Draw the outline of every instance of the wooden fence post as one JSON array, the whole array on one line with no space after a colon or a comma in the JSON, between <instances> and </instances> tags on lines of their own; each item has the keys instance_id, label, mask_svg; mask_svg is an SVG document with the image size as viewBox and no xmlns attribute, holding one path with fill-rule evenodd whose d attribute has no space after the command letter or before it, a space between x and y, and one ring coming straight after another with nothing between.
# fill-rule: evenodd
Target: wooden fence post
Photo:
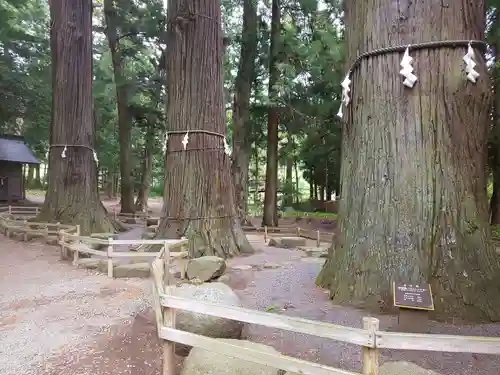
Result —
<instances>
[{"instance_id":1,"label":"wooden fence post","mask_svg":"<svg viewBox=\"0 0 500 375\"><path fill-rule=\"evenodd\" d=\"M163 246L164 266L164 271L163 276L164 276L163 280L163 284L168 287L170 284L170 269L171 263L170 248L167 240L164 240Z\"/></svg>"},{"instance_id":2,"label":"wooden fence post","mask_svg":"<svg viewBox=\"0 0 500 375\"><path fill-rule=\"evenodd\" d=\"M77 263L79 259L79 254L78 250L80 242L80 240L76 240L75 243L76 244L75 249L73 255L73 265L77 265ZM80 225L76 225L76 235L79 236L80 236Z\"/></svg>"},{"instance_id":3,"label":"wooden fence post","mask_svg":"<svg viewBox=\"0 0 500 375\"><path fill-rule=\"evenodd\" d=\"M174 355L175 353L175 342L164 340L163 345L163 375L174 375L176 372ZM170 247L165 239L163 247L164 247L164 271L162 283L167 294L171 294L170 287L171 282L170 265ZM163 326L170 328L175 328L175 309L167 307L163 307Z\"/></svg>"},{"instance_id":4,"label":"wooden fence post","mask_svg":"<svg viewBox=\"0 0 500 375\"><path fill-rule=\"evenodd\" d=\"M27 230L29 230L28 224L27 220L23 220L24 231L23 236L23 241L27 242L28 240L28 234Z\"/></svg>"},{"instance_id":5,"label":"wooden fence post","mask_svg":"<svg viewBox=\"0 0 500 375\"><path fill-rule=\"evenodd\" d=\"M64 234L63 230L59 230L58 233L58 240L60 247L60 258L61 260L65 260L67 258L64 243Z\"/></svg>"},{"instance_id":6,"label":"wooden fence post","mask_svg":"<svg viewBox=\"0 0 500 375\"><path fill-rule=\"evenodd\" d=\"M108 276L109 278L113 278L113 238L109 237L108 239L107 258L108 256L107 263L107 268Z\"/></svg>"},{"instance_id":7,"label":"wooden fence post","mask_svg":"<svg viewBox=\"0 0 500 375\"><path fill-rule=\"evenodd\" d=\"M363 375L379 375L379 349L375 348L363 347L362 351L363 355ZM373 338L375 338L375 334L379 329L379 320L376 318L367 317L363 317L363 329L369 330Z\"/></svg>"},{"instance_id":8,"label":"wooden fence post","mask_svg":"<svg viewBox=\"0 0 500 375\"><path fill-rule=\"evenodd\" d=\"M79 241L76 241L76 246L74 247L73 254L73 265L77 265L79 258L79 250L78 252L79 246Z\"/></svg>"}]
</instances>

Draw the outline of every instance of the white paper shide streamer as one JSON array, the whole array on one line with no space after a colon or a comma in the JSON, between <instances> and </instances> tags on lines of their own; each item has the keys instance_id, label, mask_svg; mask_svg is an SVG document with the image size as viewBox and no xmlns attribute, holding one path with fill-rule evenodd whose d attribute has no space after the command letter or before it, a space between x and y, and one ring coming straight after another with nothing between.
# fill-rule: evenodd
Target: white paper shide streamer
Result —
<instances>
[{"instance_id":1,"label":"white paper shide streamer","mask_svg":"<svg viewBox=\"0 0 500 375\"><path fill-rule=\"evenodd\" d=\"M474 69L477 66L476 62L474 61L475 55L474 51L472 47L471 43L469 43L466 55L463 56L463 60L466 66L465 67L465 71L467 75L467 79L472 82L475 83L477 82L477 78L481 75Z\"/></svg>"},{"instance_id":2,"label":"white paper shide streamer","mask_svg":"<svg viewBox=\"0 0 500 375\"><path fill-rule=\"evenodd\" d=\"M228 143L226 138L224 136L224 151L227 156L231 156L232 152L232 151Z\"/></svg>"},{"instance_id":3,"label":"white paper shide streamer","mask_svg":"<svg viewBox=\"0 0 500 375\"><path fill-rule=\"evenodd\" d=\"M351 82L350 77L350 72L351 74L350 70L341 84L342 88L342 94L341 103L337 116L341 118L343 117L343 108L344 104L347 107L350 102L350 98L349 94L351 90L350 89Z\"/></svg>"},{"instance_id":4,"label":"white paper shide streamer","mask_svg":"<svg viewBox=\"0 0 500 375\"><path fill-rule=\"evenodd\" d=\"M409 47L407 47L405 51L402 59L400 63L401 69L399 74L406 78L403 82L404 85L410 88L413 88L417 80L417 76L413 74L413 70L412 64L413 58L410 56L409 51Z\"/></svg>"},{"instance_id":5,"label":"white paper shide streamer","mask_svg":"<svg viewBox=\"0 0 500 375\"><path fill-rule=\"evenodd\" d=\"M162 148L163 152L166 152L168 143L168 133L165 133L165 138L164 143Z\"/></svg>"},{"instance_id":6,"label":"white paper shide streamer","mask_svg":"<svg viewBox=\"0 0 500 375\"><path fill-rule=\"evenodd\" d=\"M89 147L86 148L89 148L93 153L93 158L97 165L99 163L97 154L95 150ZM65 159L67 155L66 156L67 150L67 145L65 145L62 152L61 153L61 158ZM81 147L85 147L87 146L79 146Z\"/></svg>"},{"instance_id":7,"label":"white paper shide streamer","mask_svg":"<svg viewBox=\"0 0 500 375\"><path fill-rule=\"evenodd\" d=\"M186 150L189 140L189 132L187 132L183 138L183 141L182 142L184 150Z\"/></svg>"}]
</instances>

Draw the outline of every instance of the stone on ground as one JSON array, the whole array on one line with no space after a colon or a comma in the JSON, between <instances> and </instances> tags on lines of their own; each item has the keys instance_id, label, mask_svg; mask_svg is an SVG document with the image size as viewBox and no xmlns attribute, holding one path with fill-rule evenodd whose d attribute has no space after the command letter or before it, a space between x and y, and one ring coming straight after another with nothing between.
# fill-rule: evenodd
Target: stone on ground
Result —
<instances>
[{"instance_id":1,"label":"stone on ground","mask_svg":"<svg viewBox=\"0 0 500 375\"><path fill-rule=\"evenodd\" d=\"M113 275L116 278L130 278L134 277L139 278L148 278L150 274L150 267L149 263L145 262L143 263L136 263L119 265L115 267L114 266Z\"/></svg>"},{"instance_id":2,"label":"stone on ground","mask_svg":"<svg viewBox=\"0 0 500 375\"><path fill-rule=\"evenodd\" d=\"M283 248L295 248L306 245L306 239L301 237L279 237L275 238L271 238L269 242L269 246L271 246Z\"/></svg>"},{"instance_id":3,"label":"stone on ground","mask_svg":"<svg viewBox=\"0 0 500 375\"><path fill-rule=\"evenodd\" d=\"M156 235L156 233L154 232L145 232L141 234L141 239L155 239Z\"/></svg>"},{"instance_id":4,"label":"stone on ground","mask_svg":"<svg viewBox=\"0 0 500 375\"><path fill-rule=\"evenodd\" d=\"M219 354L199 348L193 348L185 360L181 375L278 375L279 370L272 367L258 364L229 356ZM273 348L266 345L243 340L225 339L218 339L222 342L245 348L272 354L280 354Z\"/></svg>"},{"instance_id":5,"label":"stone on ground","mask_svg":"<svg viewBox=\"0 0 500 375\"><path fill-rule=\"evenodd\" d=\"M299 248L298 246L298 250L304 251L309 257L327 257L328 255L328 247L320 247L304 246L300 246Z\"/></svg>"},{"instance_id":6,"label":"stone on ground","mask_svg":"<svg viewBox=\"0 0 500 375\"><path fill-rule=\"evenodd\" d=\"M59 244L59 240L57 236L48 236L46 239L46 244L53 246L57 246Z\"/></svg>"},{"instance_id":7,"label":"stone on ground","mask_svg":"<svg viewBox=\"0 0 500 375\"><path fill-rule=\"evenodd\" d=\"M300 259L301 262L317 264L323 264L325 263L327 259L324 257L306 257Z\"/></svg>"},{"instance_id":8,"label":"stone on ground","mask_svg":"<svg viewBox=\"0 0 500 375\"><path fill-rule=\"evenodd\" d=\"M118 239L118 234L114 233L93 233L89 236L92 238L106 239L106 240L110 238L115 240Z\"/></svg>"},{"instance_id":9,"label":"stone on ground","mask_svg":"<svg viewBox=\"0 0 500 375\"><path fill-rule=\"evenodd\" d=\"M107 269L107 262L101 259L85 258L87 259L79 259L76 264L79 267L87 269L98 270L101 272L105 272Z\"/></svg>"},{"instance_id":10,"label":"stone on ground","mask_svg":"<svg viewBox=\"0 0 500 375\"><path fill-rule=\"evenodd\" d=\"M45 236L45 234L39 233L27 233L26 236L27 240L30 241L34 239L44 238Z\"/></svg>"},{"instance_id":11,"label":"stone on ground","mask_svg":"<svg viewBox=\"0 0 500 375\"><path fill-rule=\"evenodd\" d=\"M180 330L214 338L240 339L244 323L228 319L201 314L181 310L177 310L176 317L176 328ZM183 284L177 287L173 286L167 289L172 295L200 301L224 305L242 307L242 303L234 291L226 284L219 282L212 282L199 285ZM185 356L189 353L190 347L176 343L176 352L178 355Z\"/></svg>"},{"instance_id":12,"label":"stone on ground","mask_svg":"<svg viewBox=\"0 0 500 375\"><path fill-rule=\"evenodd\" d=\"M204 282L212 280L221 276L224 272L226 268L226 263L224 259L216 256L203 256L203 257L192 259L188 261L187 268L187 276L189 280L197 278Z\"/></svg>"},{"instance_id":13,"label":"stone on ground","mask_svg":"<svg viewBox=\"0 0 500 375\"><path fill-rule=\"evenodd\" d=\"M159 223L159 218L147 218L146 221L146 226L148 227L153 226L157 226Z\"/></svg>"},{"instance_id":14,"label":"stone on ground","mask_svg":"<svg viewBox=\"0 0 500 375\"><path fill-rule=\"evenodd\" d=\"M441 375L436 372L431 370L425 369L413 363L409 362L401 361L395 362L387 362L383 364L380 368L380 375Z\"/></svg>"},{"instance_id":15,"label":"stone on ground","mask_svg":"<svg viewBox=\"0 0 500 375\"><path fill-rule=\"evenodd\" d=\"M151 225L153 226L149 226L146 228L147 232L152 233L156 233L159 227L158 225Z\"/></svg>"},{"instance_id":16,"label":"stone on ground","mask_svg":"<svg viewBox=\"0 0 500 375\"><path fill-rule=\"evenodd\" d=\"M233 269L236 270L251 270L253 267L250 265L235 265L230 267Z\"/></svg>"}]
</instances>

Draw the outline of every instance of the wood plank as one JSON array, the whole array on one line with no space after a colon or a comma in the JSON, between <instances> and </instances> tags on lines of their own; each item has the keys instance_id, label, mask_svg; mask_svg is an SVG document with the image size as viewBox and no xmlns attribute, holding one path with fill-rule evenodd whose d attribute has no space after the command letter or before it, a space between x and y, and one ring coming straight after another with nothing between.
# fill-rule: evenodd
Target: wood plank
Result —
<instances>
[{"instance_id":1,"label":"wood plank","mask_svg":"<svg viewBox=\"0 0 500 375\"><path fill-rule=\"evenodd\" d=\"M171 248L173 247L187 245L189 240L185 239L161 239L149 240L145 239L131 240L118 240L120 239L112 241L114 245L163 245L166 243Z\"/></svg>"},{"instance_id":2,"label":"wood plank","mask_svg":"<svg viewBox=\"0 0 500 375\"><path fill-rule=\"evenodd\" d=\"M234 345L215 339L171 328L162 327L160 331L160 338L195 347L201 348L211 352L232 357L291 372L309 375L360 375L360 374L298 359L279 354L269 353Z\"/></svg>"},{"instance_id":3,"label":"wood plank","mask_svg":"<svg viewBox=\"0 0 500 375\"><path fill-rule=\"evenodd\" d=\"M87 243L96 244L108 245L108 239L103 239L92 237L81 236L65 233L64 238L70 241L82 241Z\"/></svg>"},{"instance_id":4,"label":"wood plank","mask_svg":"<svg viewBox=\"0 0 500 375\"><path fill-rule=\"evenodd\" d=\"M85 244L78 244L78 245L73 243L69 244L67 243L62 244L67 248L73 251L79 251L77 252L101 256L106 256L106 251L99 250L93 249L84 245Z\"/></svg>"},{"instance_id":5,"label":"wood plank","mask_svg":"<svg viewBox=\"0 0 500 375\"><path fill-rule=\"evenodd\" d=\"M137 258L146 257L155 258L161 253L159 252L138 252L140 253L132 252L122 252L116 251L114 252L113 253L113 258L121 258L119 257L128 258ZM170 253L171 258L186 257L188 254L188 252L174 252Z\"/></svg>"},{"instance_id":6,"label":"wood plank","mask_svg":"<svg viewBox=\"0 0 500 375\"><path fill-rule=\"evenodd\" d=\"M322 322L310 320L254 310L234 306L220 305L196 300L191 300L167 294L160 294L160 301L162 306L175 308L208 315L212 316L221 317L238 321L291 331L344 342L375 348L374 336L366 330L348 327Z\"/></svg>"},{"instance_id":7,"label":"wood plank","mask_svg":"<svg viewBox=\"0 0 500 375\"><path fill-rule=\"evenodd\" d=\"M377 348L381 348L407 350L419 350L445 352L454 352L486 354L500 354L500 337L494 337L463 336L453 335L429 334L408 333L390 332L376 331L376 344Z\"/></svg>"}]
</instances>

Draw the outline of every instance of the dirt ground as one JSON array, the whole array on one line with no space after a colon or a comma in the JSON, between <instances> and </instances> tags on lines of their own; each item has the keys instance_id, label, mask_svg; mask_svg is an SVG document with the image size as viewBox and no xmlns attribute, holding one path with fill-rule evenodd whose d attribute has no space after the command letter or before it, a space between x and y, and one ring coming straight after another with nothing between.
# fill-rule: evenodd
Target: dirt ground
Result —
<instances>
[{"instance_id":1,"label":"dirt ground","mask_svg":"<svg viewBox=\"0 0 500 375\"><path fill-rule=\"evenodd\" d=\"M0 344L0 374L5 375L127 375L159 375L161 368L161 344L156 336L154 317L150 307L150 282L146 280L112 280L91 271L74 268L71 264L59 261L57 248L37 243L22 243L0 238L0 245ZM357 310L331 304L327 293L314 285L314 280L321 267L321 259L308 258L300 251L266 247L261 235L249 235L249 240L258 251L252 256L236 258L228 262L229 285L237 292L246 307L360 328L363 312ZM272 345L282 353L353 371L361 371L360 347L319 338L249 324L244 331L247 339ZM495 356L407 351L382 351L382 360L408 360L446 375L483 375L498 374L500 366L500 358ZM500 324L475 325L477 326L444 324L431 322L431 333L498 336L500 332ZM390 316L379 316L382 329L394 329L397 318ZM254 267L250 270L237 270L238 265L260 266L271 263L277 268Z\"/></svg>"}]
</instances>

